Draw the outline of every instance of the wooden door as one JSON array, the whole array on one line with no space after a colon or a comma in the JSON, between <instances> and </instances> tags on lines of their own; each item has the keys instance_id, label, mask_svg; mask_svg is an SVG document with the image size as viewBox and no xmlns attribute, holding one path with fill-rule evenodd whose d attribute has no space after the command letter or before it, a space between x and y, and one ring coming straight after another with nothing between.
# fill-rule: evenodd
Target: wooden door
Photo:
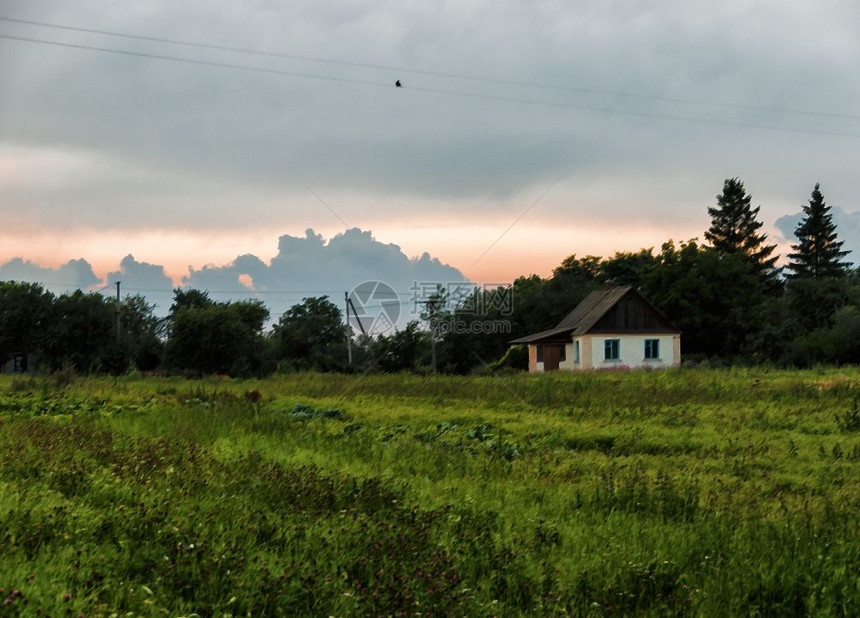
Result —
<instances>
[{"instance_id":1,"label":"wooden door","mask_svg":"<svg viewBox=\"0 0 860 618\"><path fill-rule=\"evenodd\" d=\"M558 370L561 356L562 346L558 345L543 345L544 371L551 371Z\"/></svg>"}]
</instances>

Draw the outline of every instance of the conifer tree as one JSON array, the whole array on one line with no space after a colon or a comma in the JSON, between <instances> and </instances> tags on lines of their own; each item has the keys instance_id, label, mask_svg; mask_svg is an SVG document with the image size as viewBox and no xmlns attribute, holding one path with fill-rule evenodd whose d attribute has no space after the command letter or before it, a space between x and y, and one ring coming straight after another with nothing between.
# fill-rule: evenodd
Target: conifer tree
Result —
<instances>
[{"instance_id":1,"label":"conifer tree","mask_svg":"<svg viewBox=\"0 0 860 618\"><path fill-rule=\"evenodd\" d=\"M843 242L837 241L836 226L820 191L820 184L816 184L808 204L803 206L805 217L794 231L799 243L791 247L796 252L788 254L791 261L788 267L792 272L787 275L794 279L817 279L827 277L837 277L845 275L851 264L840 260L850 252L841 250Z\"/></svg>"},{"instance_id":2,"label":"conifer tree","mask_svg":"<svg viewBox=\"0 0 860 618\"><path fill-rule=\"evenodd\" d=\"M765 245L767 235L759 232L763 224L755 219L761 207L751 208L751 195L747 194L743 184L738 178L724 180L723 194L717 195L717 207L709 207L708 211L713 220L711 226L704 236L718 252L725 254L740 254L746 257L752 267L752 271L764 280L775 282L778 272L774 265L778 257L772 255L777 245Z\"/></svg>"}]
</instances>

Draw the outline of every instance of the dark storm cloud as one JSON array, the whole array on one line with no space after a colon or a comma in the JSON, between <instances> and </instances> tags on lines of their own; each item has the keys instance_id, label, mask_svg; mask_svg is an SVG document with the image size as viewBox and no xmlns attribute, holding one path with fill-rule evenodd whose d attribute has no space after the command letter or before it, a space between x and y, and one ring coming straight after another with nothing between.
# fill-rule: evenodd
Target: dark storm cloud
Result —
<instances>
[{"instance_id":1,"label":"dark storm cloud","mask_svg":"<svg viewBox=\"0 0 860 618\"><path fill-rule=\"evenodd\" d=\"M15 207L30 213L21 226L230 228L299 220L319 228L328 215L267 148L271 148L313 189L344 204L360 199L364 210L346 218L351 225L376 225L374 221L459 216L457 200L472 200L474 213L497 225L499 214L513 219L573 162L577 163L530 218L551 225L567 213L605 219L606 225L647 220L686 221L701 216L725 177L740 176L769 200L761 215L772 220L785 213L792 196L825 172L850 179L851 195L860 192L854 169L860 137L860 120L850 118L860 103L860 81L851 78L860 58L859 9L854 2L636 2L536 3L520 1L405 2L382 6L335 2L251 3L214 2L119 4L88 0L71 4L35 0L8 2L2 14L90 28L402 68L396 71L242 54L0 22L0 33L144 53L310 74L313 79L1 40L3 92L0 96L0 131L5 142L26 150L62 152L87 159L73 178L62 176L63 162L43 166L38 173L4 181ZM448 74L463 74L517 83L459 80ZM621 121L591 151L588 146L617 119ZM839 117L790 113L787 109L843 114ZM243 123L263 137L262 145Z\"/></svg>"}]
</instances>

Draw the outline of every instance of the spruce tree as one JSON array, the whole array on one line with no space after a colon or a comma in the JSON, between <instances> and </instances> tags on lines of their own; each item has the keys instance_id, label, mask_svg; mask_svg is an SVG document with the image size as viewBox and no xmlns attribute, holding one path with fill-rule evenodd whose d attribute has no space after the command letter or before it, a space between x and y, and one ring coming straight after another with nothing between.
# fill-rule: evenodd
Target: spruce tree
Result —
<instances>
[{"instance_id":1,"label":"spruce tree","mask_svg":"<svg viewBox=\"0 0 860 618\"><path fill-rule=\"evenodd\" d=\"M827 277L837 277L845 275L851 264L840 260L850 252L841 250L843 242L837 241L836 226L820 191L820 184L816 184L808 204L803 206L805 217L794 231L799 243L791 247L796 252L788 254L791 261L788 267L792 272L787 276L794 279L817 279Z\"/></svg>"},{"instance_id":2,"label":"spruce tree","mask_svg":"<svg viewBox=\"0 0 860 618\"><path fill-rule=\"evenodd\" d=\"M718 252L724 254L741 254L746 258L754 273L765 280L775 282L778 272L775 266L778 256L772 256L777 245L765 245L767 235L759 232L763 224L755 219L761 207L751 208L751 195L747 194L743 184L738 178L724 180L723 193L717 196L717 206L707 208L712 220L711 226L704 236Z\"/></svg>"}]
</instances>

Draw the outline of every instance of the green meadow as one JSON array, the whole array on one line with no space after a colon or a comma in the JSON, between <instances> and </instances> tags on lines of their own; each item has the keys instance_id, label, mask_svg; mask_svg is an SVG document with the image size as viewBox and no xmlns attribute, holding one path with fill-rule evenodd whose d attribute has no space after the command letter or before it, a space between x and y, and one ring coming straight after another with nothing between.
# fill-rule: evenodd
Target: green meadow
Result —
<instances>
[{"instance_id":1,"label":"green meadow","mask_svg":"<svg viewBox=\"0 0 860 618\"><path fill-rule=\"evenodd\" d=\"M394 375L291 374L260 380L100 377L0 378L0 616L677 616L860 616L860 368L800 371L684 368L670 371L470 377Z\"/></svg>"}]
</instances>

